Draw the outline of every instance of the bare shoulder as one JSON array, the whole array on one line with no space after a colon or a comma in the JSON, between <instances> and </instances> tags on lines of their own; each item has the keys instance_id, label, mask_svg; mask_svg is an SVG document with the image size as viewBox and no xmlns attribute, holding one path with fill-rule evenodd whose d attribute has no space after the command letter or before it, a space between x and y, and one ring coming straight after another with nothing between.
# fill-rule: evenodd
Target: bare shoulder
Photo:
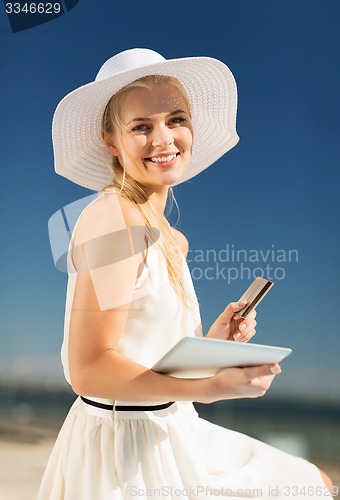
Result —
<instances>
[{"instance_id":1,"label":"bare shoulder","mask_svg":"<svg viewBox=\"0 0 340 500\"><path fill-rule=\"evenodd\" d=\"M136 255L138 263L142 261L146 247L144 218L137 208L132 203L115 193L109 193L100 195L85 208L79 218L72 239L72 249L71 257L77 270L92 270L104 267L115 262L120 262L123 256L127 258Z\"/></svg>"},{"instance_id":2,"label":"bare shoulder","mask_svg":"<svg viewBox=\"0 0 340 500\"><path fill-rule=\"evenodd\" d=\"M179 245L184 256L186 259L188 252L189 248L189 244L188 240L184 234L177 229L176 228L172 228L173 233L176 240Z\"/></svg>"},{"instance_id":3,"label":"bare shoulder","mask_svg":"<svg viewBox=\"0 0 340 500\"><path fill-rule=\"evenodd\" d=\"M115 193L102 194L87 206L80 215L77 226L75 237L78 243L79 243L98 236L124 230L129 226L145 226L144 218L137 208L129 201Z\"/></svg>"}]
</instances>

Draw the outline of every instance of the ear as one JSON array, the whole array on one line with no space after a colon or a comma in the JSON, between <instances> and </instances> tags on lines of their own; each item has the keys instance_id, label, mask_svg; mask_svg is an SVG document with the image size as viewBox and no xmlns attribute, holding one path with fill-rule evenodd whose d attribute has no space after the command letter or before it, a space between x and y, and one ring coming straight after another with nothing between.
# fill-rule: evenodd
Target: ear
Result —
<instances>
[{"instance_id":1,"label":"ear","mask_svg":"<svg viewBox=\"0 0 340 500\"><path fill-rule=\"evenodd\" d=\"M104 143L108 151L110 151L113 156L120 156L120 154L118 148L113 144L113 140L112 135L107 132L103 130L101 132L101 136Z\"/></svg>"}]
</instances>

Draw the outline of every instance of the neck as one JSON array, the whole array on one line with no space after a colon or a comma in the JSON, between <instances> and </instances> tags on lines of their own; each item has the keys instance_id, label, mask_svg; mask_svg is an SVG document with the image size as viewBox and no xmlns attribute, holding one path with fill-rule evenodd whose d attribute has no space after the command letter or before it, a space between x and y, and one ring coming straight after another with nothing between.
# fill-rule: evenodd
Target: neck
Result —
<instances>
[{"instance_id":1,"label":"neck","mask_svg":"<svg viewBox=\"0 0 340 500\"><path fill-rule=\"evenodd\" d=\"M169 186L162 186L161 188L156 190L146 189L148 196L149 201L155 210L160 213L163 214L165 210L166 204L169 188Z\"/></svg>"}]
</instances>

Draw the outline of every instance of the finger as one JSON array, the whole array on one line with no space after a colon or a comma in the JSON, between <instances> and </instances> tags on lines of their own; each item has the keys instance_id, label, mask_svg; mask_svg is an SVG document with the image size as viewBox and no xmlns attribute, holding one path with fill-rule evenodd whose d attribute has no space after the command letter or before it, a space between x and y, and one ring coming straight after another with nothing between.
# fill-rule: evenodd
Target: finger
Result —
<instances>
[{"instance_id":1,"label":"finger","mask_svg":"<svg viewBox=\"0 0 340 500\"><path fill-rule=\"evenodd\" d=\"M255 328L257 324L256 320L251 320L247 318L248 319L246 319L238 324L238 330L242 333L246 332L248 329Z\"/></svg>"},{"instance_id":2,"label":"finger","mask_svg":"<svg viewBox=\"0 0 340 500\"><path fill-rule=\"evenodd\" d=\"M229 303L225 309L221 314L220 316L220 320L224 323L226 323L230 322L237 312L241 310L246 306L247 302L248 301L239 301L237 302L233 302Z\"/></svg>"},{"instance_id":3,"label":"finger","mask_svg":"<svg viewBox=\"0 0 340 500\"><path fill-rule=\"evenodd\" d=\"M280 374L282 370L281 369L279 365L280 364L274 363L276 364L266 365L262 365L250 367L246 367L244 370L245 378L249 381L253 380L257 378L264 377L270 375L276 375Z\"/></svg>"},{"instance_id":4,"label":"finger","mask_svg":"<svg viewBox=\"0 0 340 500\"><path fill-rule=\"evenodd\" d=\"M249 328L244 332L242 334L238 333L233 336L235 341L240 342L246 342L248 341L255 336L256 332L255 328Z\"/></svg>"},{"instance_id":5,"label":"finger","mask_svg":"<svg viewBox=\"0 0 340 500\"><path fill-rule=\"evenodd\" d=\"M255 309L252 309L247 315L247 319L253 320L251 319L254 319L256 317L257 313ZM244 318L236 313L234 317L235 320L240 320L244 319Z\"/></svg>"},{"instance_id":6,"label":"finger","mask_svg":"<svg viewBox=\"0 0 340 500\"><path fill-rule=\"evenodd\" d=\"M239 324L236 330L233 335L234 340L239 340L241 341L248 340L254 336L256 332L255 328L257 324L256 320L255 319L251 320L247 319L239 323Z\"/></svg>"},{"instance_id":7,"label":"finger","mask_svg":"<svg viewBox=\"0 0 340 500\"><path fill-rule=\"evenodd\" d=\"M260 391L258 395L263 396L270 387L275 377L276 376L272 374L272 375L263 376L252 380L249 383L250 387L251 387L256 391Z\"/></svg>"},{"instance_id":8,"label":"finger","mask_svg":"<svg viewBox=\"0 0 340 500\"><path fill-rule=\"evenodd\" d=\"M254 320L257 314L256 309L254 309L247 315L247 319L252 320Z\"/></svg>"}]
</instances>

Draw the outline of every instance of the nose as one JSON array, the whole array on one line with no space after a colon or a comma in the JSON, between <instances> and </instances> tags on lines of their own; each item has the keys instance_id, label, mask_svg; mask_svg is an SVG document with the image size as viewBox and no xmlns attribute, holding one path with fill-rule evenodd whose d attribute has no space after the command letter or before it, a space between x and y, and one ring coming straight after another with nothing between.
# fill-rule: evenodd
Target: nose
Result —
<instances>
[{"instance_id":1,"label":"nose","mask_svg":"<svg viewBox=\"0 0 340 500\"><path fill-rule=\"evenodd\" d=\"M163 148L174 143L174 138L170 129L165 126L161 126L159 127L155 127L153 131L152 142L152 146L155 147L161 147Z\"/></svg>"}]
</instances>

